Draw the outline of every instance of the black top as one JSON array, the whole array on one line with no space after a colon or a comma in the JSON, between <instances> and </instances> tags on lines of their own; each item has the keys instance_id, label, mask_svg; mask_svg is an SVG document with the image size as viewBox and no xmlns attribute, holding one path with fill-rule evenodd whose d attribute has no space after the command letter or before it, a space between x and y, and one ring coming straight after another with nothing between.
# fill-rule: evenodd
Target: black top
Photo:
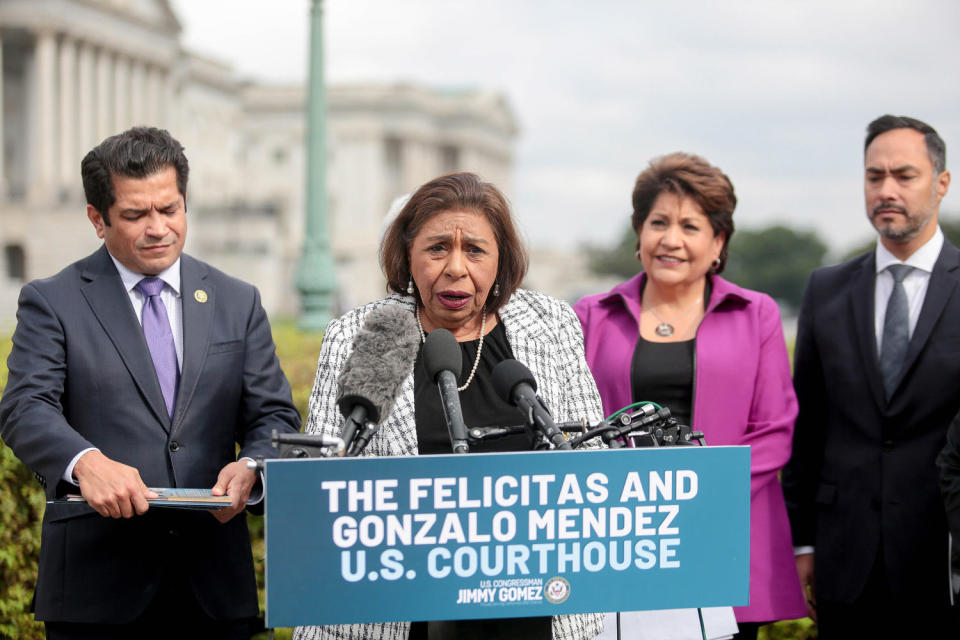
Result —
<instances>
[{"instance_id":1,"label":"black top","mask_svg":"<svg viewBox=\"0 0 960 640\"><path fill-rule=\"evenodd\" d=\"M635 349L631 365L631 385L633 402L651 401L670 409L671 415L684 425L689 425L692 412L695 343L694 339L678 342L649 342L640 335Z\"/></svg>"},{"instance_id":2,"label":"black top","mask_svg":"<svg viewBox=\"0 0 960 640\"><path fill-rule=\"evenodd\" d=\"M460 400L464 421L468 427L501 426L523 425L526 417L520 410L502 400L493 387L491 373L496 364L513 356L503 325L499 323L484 338L479 366L468 388L460 393ZM439 390L435 382L428 379L423 363L421 346L415 363L414 374L415 414L419 454L451 454L452 450L449 434L444 418ZM470 445L470 452L475 453L531 450L533 443L530 437L523 433ZM462 386L469 376L476 356L479 340L459 343L462 355L462 368L457 385Z\"/></svg>"},{"instance_id":3,"label":"black top","mask_svg":"<svg viewBox=\"0 0 960 640\"><path fill-rule=\"evenodd\" d=\"M459 394L464 421L468 427L522 425L525 421L525 415L512 405L503 401L495 391L491 378L492 369L500 362L514 357L501 322L484 337L480 361L470 386ZM527 618L424 622L413 622L408 640L504 640L518 638L534 640L550 640L552 636L552 619L548 616ZM449 433L444 419L440 395L436 383L428 378L422 360L422 344L414 368L415 411L418 451L422 455L452 453ZM532 450L533 438L525 433L469 445L472 453ZM462 368L457 385L462 386L469 376L476 356L479 340L459 343L462 354Z\"/></svg>"},{"instance_id":4,"label":"black top","mask_svg":"<svg viewBox=\"0 0 960 640\"><path fill-rule=\"evenodd\" d=\"M672 415L680 424L691 426L695 368L695 339L679 342L650 342L639 336L631 364L631 389L633 402L650 401L670 409ZM703 295L703 306L705 311L712 294L712 278L707 275Z\"/></svg>"}]
</instances>

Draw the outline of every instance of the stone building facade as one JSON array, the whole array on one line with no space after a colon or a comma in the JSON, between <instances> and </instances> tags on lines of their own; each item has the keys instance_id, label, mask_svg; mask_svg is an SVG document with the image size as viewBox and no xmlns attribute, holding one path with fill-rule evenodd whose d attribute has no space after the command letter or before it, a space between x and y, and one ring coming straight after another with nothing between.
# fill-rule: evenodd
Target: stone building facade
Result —
<instances>
[{"instance_id":1,"label":"stone building facade","mask_svg":"<svg viewBox=\"0 0 960 640\"><path fill-rule=\"evenodd\" d=\"M243 81L228 64L185 51L180 41L181 25L166 0L0 0L0 248L0 328L12 325L17 293L22 282L51 274L100 245L86 216L78 166L84 154L104 137L138 124L166 127L185 145L190 163L187 251L259 286L268 312L293 315L299 304L293 281L304 232L306 93L304 86L274 86ZM408 85L352 85L328 87L328 223L342 308L379 297L385 289L375 254L389 203L436 175L455 170L474 170L509 193L515 121L507 101L498 94L473 90L447 91Z\"/></svg>"}]
</instances>

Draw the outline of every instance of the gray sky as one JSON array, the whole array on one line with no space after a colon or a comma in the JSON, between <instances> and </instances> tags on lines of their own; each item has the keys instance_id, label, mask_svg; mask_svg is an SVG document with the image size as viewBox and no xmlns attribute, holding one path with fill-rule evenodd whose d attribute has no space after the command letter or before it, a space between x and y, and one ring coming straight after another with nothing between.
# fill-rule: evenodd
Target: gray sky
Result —
<instances>
[{"instance_id":1,"label":"gray sky","mask_svg":"<svg viewBox=\"0 0 960 640\"><path fill-rule=\"evenodd\" d=\"M960 147L960 36L960 2L949 0L785 0L712 2L483 0L325 0L327 81L409 81L431 86L491 88L505 92L520 124L511 200L523 228L533 245L575 246L582 242L605 243L620 235L629 218L632 181L652 157L677 150L699 153L729 174L740 198L735 220L741 229L779 222L818 230L831 246L841 251L870 237L862 200L862 142L866 123L884 113L911 115L931 123L948 143L948 168ZM184 42L190 49L231 62L242 76L269 82L304 82L306 77L309 1L302 0L172 0L184 27ZM960 213L960 196L951 192L943 202L945 211Z\"/></svg>"}]
</instances>

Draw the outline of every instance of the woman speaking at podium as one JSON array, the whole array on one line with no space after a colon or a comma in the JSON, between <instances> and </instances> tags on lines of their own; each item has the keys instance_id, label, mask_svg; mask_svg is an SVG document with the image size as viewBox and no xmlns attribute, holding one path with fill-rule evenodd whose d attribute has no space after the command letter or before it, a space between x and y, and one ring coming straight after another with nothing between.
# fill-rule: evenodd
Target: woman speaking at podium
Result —
<instances>
[{"instance_id":1,"label":"woman speaking at podium","mask_svg":"<svg viewBox=\"0 0 960 640\"><path fill-rule=\"evenodd\" d=\"M527 255L519 239L507 201L496 187L469 173L456 173L434 179L416 190L386 230L380 247L380 261L391 293L385 298L362 306L331 322L325 331L305 432L341 436L345 421L337 407L338 380L367 316L390 305L409 313L414 341L419 345L415 362L404 370L395 403L362 455L414 455L451 453L451 444L436 384L427 376L422 359L422 345L430 331L448 329L460 345L463 366L457 382L465 422L472 427L524 424L525 415L499 397L490 378L496 364L512 357L527 365L538 383L538 391L558 422L585 418L592 424L602 419L599 395L584 357L581 329L570 305L545 295L519 288L527 270ZM474 620L433 623L394 622L298 628L294 637L301 640L329 639L372 640L433 640L437 638L504 638L586 640L602 632L601 614L496 620ZM471 452L531 449L529 436L521 434L472 446Z\"/></svg>"},{"instance_id":2,"label":"woman speaking at podium","mask_svg":"<svg viewBox=\"0 0 960 640\"><path fill-rule=\"evenodd\" d=\"M738 287L720 277L726 263L736 199L731 181L723 172L696 155L676 153L656 159L637 178L633 193L632 225L637 235L637 256L644 271L606 293L585 297L574 306L583 327L586 355L608 415L635 401L652 401L668 407L680 422L703 432L708 445L751 445L750 605L734 608L742 639L755 637L760 623L803 617L806 611L795 566L788 523L778 473L790 457L793 427L797 409L778 308L770 296Z\"/></svg>"}]
</instances>

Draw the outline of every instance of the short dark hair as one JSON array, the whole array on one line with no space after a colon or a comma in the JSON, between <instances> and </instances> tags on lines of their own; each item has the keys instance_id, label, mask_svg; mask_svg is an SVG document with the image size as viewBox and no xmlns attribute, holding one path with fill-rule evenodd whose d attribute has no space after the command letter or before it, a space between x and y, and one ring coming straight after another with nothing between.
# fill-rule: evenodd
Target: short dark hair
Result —
<instances>
[{"instance_id":1,"label":"short dark hair","mask_svg":"<svg viewBox=\"0 0 960 640\"><path fill-rule=\"evenodd\" d=\"M929 158L936 174L943 172L946 168L946 150L945 143L933 127L917 119L905 116L895 116L888 114L879 117L870 123L867 128L867 133L864 146L864 153L876 137L891 130L900 129L912 129L923 134Z\"/></svg>"},{"instance_id":2,"label":"short dark hair","mask_svg":"<svg viewBox=\"0 0 960 640\"><path fill-rule=\"evenodd\" d=\"M680 152L676 152L653 159L648 166L636 179L632 197L633 212L631 221L635 232L639 231L660 193L669 192L681 197L686 196L691 198L697 203L709 220L714 234L724 233L724 243L719 257L720 263L712 272L721 274L726 264L730 240L734 232L733 214L737 201L732 183L726 174L700 156Z\"/></svg>"},{"instance_id":3,"label":"short dark hair","mask_svg":"<svg viewBox=\"0 0 960 640\"><path fill-rule=\"evenodd\" d=\"M189 166L183 147L168 131L152 127L134 127L121 133L108 137L86 154L81 163L81 175L87 203L92 206L100 213L105 225L110 226L109 209L117 200L112 179L114 175L135 178L144 178L155 174L172 165L176 172L178 190L186 204L186 197Z\"/></svg>"},{"instance_id":4,"label":"short dark hair","mask_svg":"<svg viewBox=\"0 0 960 640\"><path fill-rule=\"evenodd\" d=\"M404 295L411 275L409 255L412 242L423 225L433 216L443 212L459 210L473 211L484 216L493 229L499 252L497 281L499 285L499 294L489 293L486 301L487 313L494 313L502 307L522 282L528 267L528 256L516 230L508 202L504 196L493 184L483 181L474 173L460 172L438 177L421 186L414 192L385 232L380 248L380 264L387 281L387 289Z\"/></svg>"}]
</instances>

